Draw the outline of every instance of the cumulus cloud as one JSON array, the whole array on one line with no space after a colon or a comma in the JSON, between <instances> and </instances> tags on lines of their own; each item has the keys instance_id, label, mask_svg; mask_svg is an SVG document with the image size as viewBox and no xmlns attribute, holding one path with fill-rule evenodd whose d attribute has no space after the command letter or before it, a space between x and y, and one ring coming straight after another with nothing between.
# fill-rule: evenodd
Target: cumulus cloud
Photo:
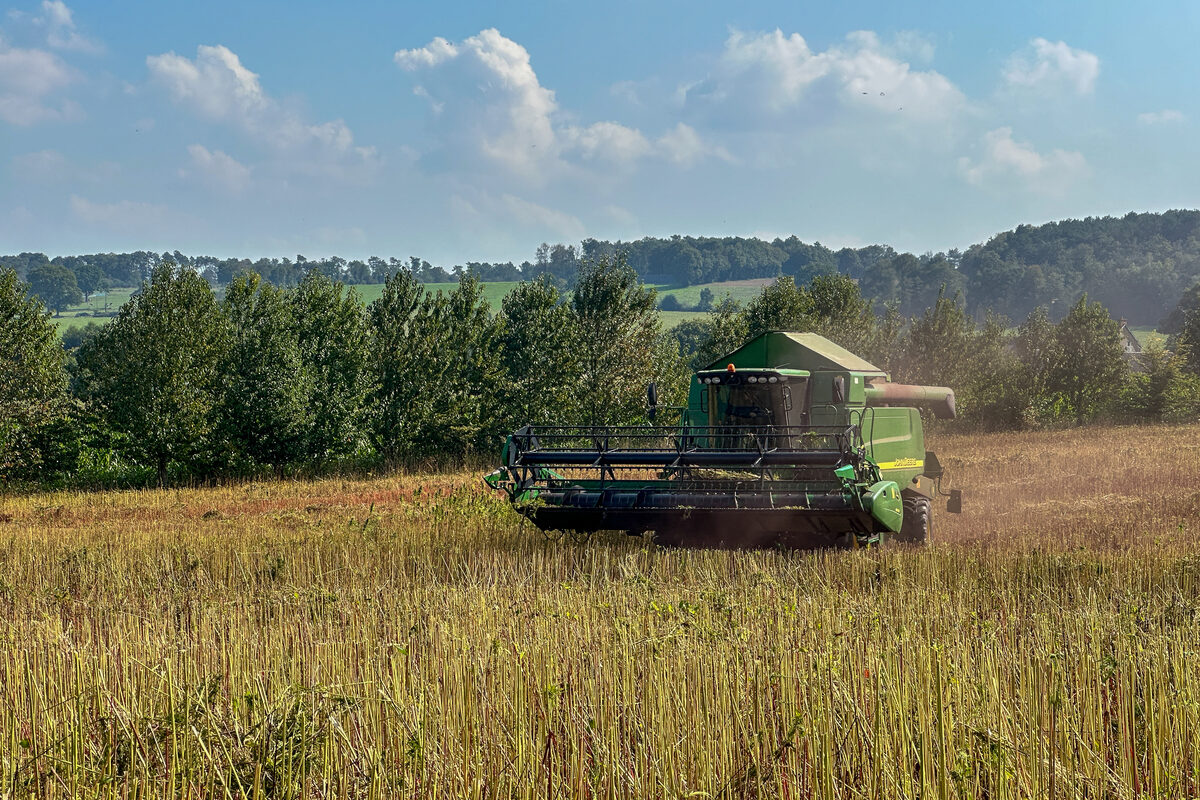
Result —
<instances>
[{"instance_id":1,"label":"cumulus cloud","mask_svg":"<svg viewBox=\"0 0 1200 800\"><path fill-rule=\"evenodd\" d=\"M393 59L399 68L415 76L414 92L429 101L436 138L457 167L500 167L508 173L535 180L544 180L572 167L589 163L625 166L659 151L641 131L610 120L584 126L565 122L554 91L541 84L525 47L490 28L457 44L438 37L423 47L396 51Z\"/></svg>"},{"instance_id":2,"label":"cumulus cloud","mask_svg":"<svg viewBox=\"0 0 1200 800\"><path fill-rule=\"evenodd\" d=\"M1003 74L1006 83L1012 87L1034 88L1049 92L1070 92L1080 95L1090 94L1094 89L1100 67L1100 59L1094 54L1084 50L1070 47L1064 41L1052 42L1040 37L1032 40L1026 49L1011 56L1005 67Z\"/></svg>"},{"instance_id":3,"label":"cumulus cloud","mask_svg":"<svg viewBox=\"0 0 1200 800\"><path fill-rule=\"evenodd\" d=\"M1078 152L1056 149L1048 154L1040 154L1028 143L1014 140L1012 127L1001 127L986 133L983 138L983 154L975 163L965 157L959 160L960 174L972 185L982 185L995 181L1016 180L1025 187L1040 191L1058 192L1074 180L1088 172L1086 159Z\"/></svg>"},{"instance_id":4,"label":"cumulus cloud","mask_svg":"<svg viewBox=\"0 0 1200 800\"><path fill-rule=\"evenodd\" d=\"M199 144L192 144L188 149L191 166L191 170L182 170L183 177L190 177L194 174L210 186L232 193L243 191L249 183L252 170L220 150L211 151Z\"/></svg>"},{"instance_id":5,"label":"cumulus cloud","mask_svg":"<svg viewBox=\"0 0 1200 800\"><path fill-rule=\"evenodd\" d=\"M962 93L946 78L935 71L915 70L897 56L899 46L885 46L874 32L853 32L841 43L821 52L813 51L799 32L786 36L779 29L765 33L732 32L708 78L680 87L679 96L685 107L708 112L715 119L733 126L763 124L764 118L779 117L826 121L846 112L879 115L907 111L908 117L926 121L940 121L960 110L966 102ZM911 38L901 46L920 49Z\"/></svg>"},{"instance_id":6,"label":"cumulus cloud","mask_svg":"<svg viewBox=\"0 0 1200 800\"><path fill-rule=\"evenodd\" d=\"M61 0L43 0L41 7L41 15L34 18L35 24L46 29L47 41L52 48L90 53L98 53L103 51L103 47L97 42L81 34L77 29L70 8Z\"/></svg>"},{"instance_id":7,"label":"cumulus cloud","mask_svg":"<svg viewBox=\"0 0 1200 800\"><path fill-rule=\"evenodd\" d=\"M0 38L0 120L16 125L29 125L48 120L71 119L80 116L78 105L66 99L56 99L57 93L77 80L77 74L58 56L46 50L10 47Z\"/></svg>"},{"instance_id":8,"label":"cumulus cloud","mask_svg":"<svg viewBox=\"0 0 1200 800\"><path fill-rule=\"evenodd\" d=\"M191 108L202 117L233 125L273 149L285 152L309 151L339 158L374 159L374 148L355 147L352 132L342 120L314 123L305 120L298 112L283 105L265 92L257 74L246 68L235 53L223 46L199 46L195 60L172 53L146 57L146 62L153 79L164 87L175 101Z\"/></svg>"},{"instance_id":9,"label":"cumulus cloud","mask_svg":"<svg viewBox=\"0 0 1200 800\"><path fill-rule=\"evenodd\" d=\"M667 132L656 141L656 148L661 155L674 163L689 167L700 160L711 157L730 162L735 160L731 154L722 147L709 144L702 139L694 128L683 123L678 123L675 128Z\"/></svg>"},{"instance_id":10,"label":"cumulus cloud","mask_svg":"<svg viewBox=\"0 0 1200 800\"><path fill-rule=\"evenodd\" d=\"M1160 111L1140 113L1137 118L1138 122L1143 125L1159 125L1180 122L1184 119L1184 115L1180 111L1173 109L1164 109Z\"/></svg>"}]
</instances>

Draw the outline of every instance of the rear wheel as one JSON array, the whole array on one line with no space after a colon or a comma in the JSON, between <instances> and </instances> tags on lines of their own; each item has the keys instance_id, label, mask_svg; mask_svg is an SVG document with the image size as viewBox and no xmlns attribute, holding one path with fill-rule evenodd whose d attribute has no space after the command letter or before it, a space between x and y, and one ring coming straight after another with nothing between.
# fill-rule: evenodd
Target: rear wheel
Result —
<instances>
[{"instance_id":1,"label":"rear wheel","mask_svg":"<svg viewBox=\"0 0 1200 800\"><path fill-rule=\"evenodd\" d=\"M899 542L917 544L926 544L929 540L931 532L931 504L929 499L914 495L910 495L903 498L904 509L902 527L900 531L893 536L894 540Z\"/></svg>"}]
</instances>

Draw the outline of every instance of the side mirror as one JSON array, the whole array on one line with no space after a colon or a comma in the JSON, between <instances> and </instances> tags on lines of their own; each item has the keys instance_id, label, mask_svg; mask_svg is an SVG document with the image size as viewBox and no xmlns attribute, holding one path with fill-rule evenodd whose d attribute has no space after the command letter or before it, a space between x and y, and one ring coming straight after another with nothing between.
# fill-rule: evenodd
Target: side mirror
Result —
<instances>
[{"instance_id":1,"label":"side mirror","mask_svg":"<svg viewBox=\"0 0 1200 800\"><path fill-rule=\"evenodd\" d=\"M962 490L954 489L950 491L950 496L947 502L946 510L950 513L961 513L962 509Z\"/></svg>"},{"instance_id":2,"label":"side mirror","mask_svg":"<svg viewBox=\"0 0 1200 800\"><path fill-rule=\"evenodd\" d=\"M648 419L652 421L656 418L658 401L656 383L651 381L647 386L648 414Z\"/></svg>"},{"instance_id":3,"label":"side mirror","mask_svg":"<svg viewBox=\"0 0 1200 800\"><path fill-rule=\"evenodd\" d=\"M845 380L844 376L839 375L834 377L832 384L832 399L833 403L838 404L845 402Z\"/></svg>"}]
</instances>

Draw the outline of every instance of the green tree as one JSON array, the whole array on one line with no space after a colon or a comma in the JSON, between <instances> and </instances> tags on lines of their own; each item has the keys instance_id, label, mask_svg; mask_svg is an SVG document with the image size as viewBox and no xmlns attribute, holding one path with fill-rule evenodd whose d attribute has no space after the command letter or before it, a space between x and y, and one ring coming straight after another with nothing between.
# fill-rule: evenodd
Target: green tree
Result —
<instances>
[{"instance_id":1,"label":"green tree","mask_svg":"<svg viewBox=\"0 0 1200 800\"><path fill-rule=\"evenodd\" d=\"M749 339L746 315L739 304L726 295L700 324L704 327L701 331L691 331L685 329L684 334L692 337L695 343L690 362L693 369L699 369L720 357L735 350ZM686 344L686 340L680 339L681 345Z\"/></svg>"},{"instance_id":2,"label":"green tree","mask_svg":"<svg viewBox=\"0 0 1200 800\"><path fill-rule=\"evenodd\" d=\"M1121 409L1124 416L1140 421L1194 421L1200 414L1200 377L1187 372L1187 352L1173 352L1166 349L1160 341L1151 340L1138 357L1141 369L1129 375L1122 392Z\"/></svg>"},{"instance_id":3,"label":"green tree","mask_svg":"<svg viewBox=\"0 0 1200 800\"><path fill-rule=\"evenodd\" d=\"M149 280L121 309L115 320L83 343L78 354L78 391L93 407L107 426L123 437L123 446L136 458L155 467L160 485L165 485L170 464L178 462L193 467L212 456L214 412L222 396L220 377L228 341L226 326L208 283L189 269L177 269L172 262L164 262L154 269Z\"/></svg>"},{"instance_id":4,"label":"green tree","mask_svg":"<svg viewBox=\"0 0 1200 800\"><path fill-rule=\"evenodd\" d=\"M939 294L934 305L912 321L904 346L904 356L901 366L901 376L905 381L925 385L943 385L959 390L969 379L969 368L976 331L974 322L966 313L959 297L947 297L944 292Z\"/></svg>"},{"instance_id":5,"label":"green tree","mask_svg":"<svg viewBox=\"0 0 1200 800\"><path fill-rule=\"evenodd\" d=\"M82 294L85 301L90 300L91 295L103 289L106 284L106 279L102 268L97 264L91 261L84 261L76 266L73 270L78 287Z\"/></svg>"},{"instance_id":6,"label":"green tree","mask_svg":"<svg viewBox=\"0 0 1200 800\"><path fill-rule=\"evenodd\" d=\"M747 305L743 314L746 324L746 338L752 338L771 331L811 331L816 321L813 316L814 302L812 295L804 288L797 286L792 276L781 276L772 284L766 287Z\"/></svg>"},{"instance_id":7,"label":"green tree","mask_svg":"<svg viewBox=\"0 0 1200 800\"><path fill-rule=\"evenodd\" d=\"M1184 292L1176 306L1164 321L1161 327L1162 332L1171 334L1170 347L1187 354L1187 368L1200 375L1200 282Z\"/></svg>"},{"instance_id":8,"label":"green tree","mask_svg":"<svg viewBox=\"0 0 1200 800\"><path fill-rule=\"evenodd\" d=\"M504 418L509 425L560 423L575 418L574 409L580 399L575 394L579 378L579 363L575 347L576 340L575 319L556 287L545 279L521 284L503 298L500 318L501 328L498 351L503 378L500 382L499 399Z\"/></svg>"},{"instance_id":9,"label":"green tree","mask_svg":"<svg viewBox=\"0 0 1200 800\"><path fill-rule=\"evenodd\" d=\"M388 279L382 297L369 307L370 327L378 356L373 360L374 384L372 399L376 447L388 457L439 456L460 458L487 445L489 438L503 428L496 397L500 369L496 355L499 324L491 315L480 281L467 274L450 293L425 293L408 272L401 272Z\"/></svg>"},{"instance_id":10,"label":"green tree","mask_svg":"<svg viewBox=\"0 0 1200 800\"><path fill-rule=\"evenodd\" d=\"M715 299L712 289L708 287L703 287L699 294L699 301L696 307L697 311L707 312L712 310Z\"/></svg>"},{"instance_id":11,"label":"green tree","mask_svg":"<svg viewBox=\"0 0 1200 800\"><path fill-rule=\"evenodd\" d=\"M813 319L815 331L853 352L863 354L872 348L876 334L876 319L871 303L863 298L856 282L847 276L836 274L824 274L813 278L807 290L812 300L811 315Z\"/></svg>"},{"instance_id":12,"label":"green tree","mask_svg":"<svg viewBox=\"0 0 1200 800\"><path fill-rule=\"evenodd\" d=\"M221 306L230 327L230 344L221 367L221 399L215 415L224 441L239 456L278 469L301 458L304 436L311 427L313 382L301 355L290 307L282 290L265 284L257 273L242 273L227 288Z\"/></svg>"},{"instance_id":13,"label":"green tree","mask_svg":"<svg viewBox=\"0 0 1200 800\"><path fill-rule=\"evenodd\" d=\"M14 270L0 268L0 484L48 479L68 469L77 451L77 440L72 423L64 362L65 354L44 306L37 298L27 296L27 287L18 281Z\"/></svg>"},{"instance_id":14,"label":"green tree","mask_svg":"<svg viewBox=\"0 0 1200 800\"><path fill-rule=\"evenodd\" d=\"M644 416L646 382L655 374L654 352L659 339L660 323L655 306L655 291L645 287L622 255L583 262L572 298L571 307L575 320L576 345L581 367L579 389L581 422L597 425L630 423Z\"/></svg>"},{"instance_id":15,"label":"green tree","mask_svg":"<svg viewBox=\"0 0 1200 800\"><path fill-rule=\"evenodd\" d=\"M371 410L371 437L376 450L391 460L415 450L417 433L413 421L428 410L421 395L429 392L425 371L429 366L427 362L433 355L428 342L420 338L428 326L423 317L427 313L426 292L409 269L398 269L387 277L381 296L367 307L368 326L373 356L370 362L371 388L368 403Z\"/></svg>"},{"instance_id":16,"label":"green tree","mask_svg":"<svg viewBox=\"0 0 1200 800\"><path fill-rule=\"evenodd\" d=\"M1019 328L1014 343L1015 354L1021 365L1019 385L1026 399L1023 415L1025 422L1032 423L1052 421L1060 414L1062 404L1060 396L1051 389L1051 378L1061 360L1061 353L1055 325L1050 319L1044 305L1033 310Z\"/></svg>"},{"instance_id":17,"label":"green tree","mask_svg":"<svg viewBox=\"0 0 1200 800\"><path fill-rule=\"evenodd\" d=\"M57 314L68 307L83 302L84 298L77 283L75 275L70 269L59 264L47 263L30 269L28 279L31 289L45 304Z\"/></svg>"},{"instance_id":18,"label":"green tree","mask_svg":"<svg viewBox=\"0 0 1200 800\"><path fill-rule=\"evenodd\" d=\"M1055 337L1060 357L1050 375L1050 389L1062 392L1068 411L1079 424L1094 418L1115 403L1127 371L1118 324L1100 303L1088 303L1085 294L1057 326Z\"/></svg>"},{"instance_id":19,"label":"green tree","mask_svg":"<svg viewBox=\"0 0 1200 800\"><path fill-rule=\"evenodd\" d=\"M291 314L303 365L313 383L310 406L312 418L304 437L304 457L320 464L358 452L366 443L365 419L367 411L364 403L370 388L368 369L368 334L364 308L357 294L316 269L311 269L288 296Z\"/></svg>"}]
</instances>

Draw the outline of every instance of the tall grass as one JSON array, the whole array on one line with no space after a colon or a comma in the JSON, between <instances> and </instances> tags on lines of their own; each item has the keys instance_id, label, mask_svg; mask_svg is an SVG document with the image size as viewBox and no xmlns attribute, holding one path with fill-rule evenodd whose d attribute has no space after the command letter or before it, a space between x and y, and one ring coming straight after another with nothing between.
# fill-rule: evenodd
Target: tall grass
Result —
<instances>
[{"instance_id":1,"label":"tall grass","mask_svg":"<svg viewBox=\"0 0 1200 800\"><path fill-rule=\"evenodd\" d=\"M966 493L966 514L936 518L933 547L814 553L666 551L620 536L548 541L465 475L264 483L219 489L31 496L0 506L0 797L989 797L1184 797L1200 795L1200 551L1198 426L941 439L938 449Z\"/></svg>"}]
</instances>

